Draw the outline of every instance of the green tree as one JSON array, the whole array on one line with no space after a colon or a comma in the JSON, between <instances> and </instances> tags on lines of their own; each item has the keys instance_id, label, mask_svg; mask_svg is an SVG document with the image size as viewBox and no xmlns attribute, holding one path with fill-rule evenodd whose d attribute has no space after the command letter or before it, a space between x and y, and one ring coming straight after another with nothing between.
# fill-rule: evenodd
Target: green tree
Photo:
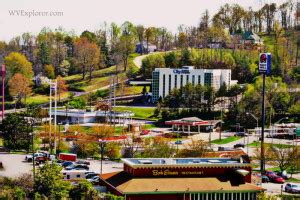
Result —
<instances>
[{"instance_id":1,"label":"green tree","mask_svg":"<svg viewBox=\"0 0 300 200\"><path fill-rule=\"evenodd\" d=\"M117 51L120 56L123 63L124 71L126 71L128 64L128 59L130 54L134 52L135 48L135 38L131 35L122 35L119 40L116 47Z\"/></svg>"},{"instance_id":2,"label":"green tree","mask_svg":"<svg viewBox=\"0 0 300 200\"><path fill-rule=\"evenodd\" d=\"M175 148L174 147L169 145L168 142L168 141L161 137L155 137L153 138L147 138L147 139L144 143L144 152L142 153L142 157L149 158L161 158L163 157L168 158L173 156L175 152Z\"/></svg>"},{"instance_id":3,"label":"green tree","mask_svg":"<svg viewBox=\"0 0 300 200\"><path fill-rule=\"evenodd\" d=\"M153 54L148 56L142 60L142 64L141 71L145 78L151 78L152 76L152 72L153 72L155 68L164 68L165 66L165 62L163 56L160 54Z\"/></svg>"},{"instance_id":4,"label":"green tree","mask_svg":"<svg viewBox=\"0 0 300 200\"><path fill-rule=\"evenodd\" d=\"M45 74L49 79L54 79L55 77L55 71L53 65L49 64L50 65L46 64L44 68Z\"/></svg>"},{"instance_id":5,"label":"green tree","mask_svg":"<svg viewBox=\"0 0 300 200\"><path fill-rule=\"evenodd\" d=\"M121 155L121 147L119 143L114 142L110 142L106 144L105 149L105 153L107 157L114 160L116 159L120 159Z\"/></svg>"},{"instance_id":6,"label":"green tree","mask_svg":"<svg viewBox=\"0 0 300 200\"><path fill-rule=\"evenodd\" d=\"M166 53L164 56L165 63L166 67L172 68L176 68L180 67L177 65L179 64L178 57L175 52L168 52L170 53Z\"/></svg>"},{"instance_id":7,"label":"green tree","mask_svg":"<svg viewBox=\"0 0 300 200\"><path fill-rule=\"evenodd\" d=\"M50 198L53 199L60 199L68 197L69 191L72 187L70 182L66 181L63 180L63 176L61 172L62 168L62 167L54 163L47 163L37 171L35 179L35 191L40 194Z\"/></svg>"},{"instance_id":8,"label":"green tree","mask_svg":"<svg viewBox=\"0 0 300 200\"><path fill-rule=\"evenodd\" d=\"M1 124L1 128L2 132L1 137L3 138L5 147L12 150L19 150L24 149L29 151L31 143L31 136L28 134L32 132L32 127L26 119L20 114L14 113L12 114L8 114Z\"/></svg>"},{"instance_id":9,"label":"green tree","mask_svg":"<svg viewBox=\"0 0 300 200\"><path fill-rule=\"evenodd\" d=\"M70 198L74 199L72 200L90 199L98 199L98 194L97 190L94 189L93 184L89 182L86 180L82 180L78 182L78 184L73 187L70 191Z\"/></svg>"},{"instance_id":10,"label":"green tree","mask_svg":"<svg viewBox=\"0 0 300 200\"><path fill-rule=\"evenodd\" d=\"M11 52L9 55L4 58L4 62L7 68L7 74L9 79L17 73L21 74L28 78L32 78L33 74L32 67L32 65L27 59L24 55L16 52Z\"/></svg>"},{"instance_id":11,"label":"green tree","mask_svg":"<svg viewBox=\"0 0 300 200\"><path fill-rule=\"evenodd\" d=\"M50 53L50 49L45 41L41 42L39 46L39 50L38 54L40 62L42 65L46 65L51 63Z\"/></svg>"}]
</instances>

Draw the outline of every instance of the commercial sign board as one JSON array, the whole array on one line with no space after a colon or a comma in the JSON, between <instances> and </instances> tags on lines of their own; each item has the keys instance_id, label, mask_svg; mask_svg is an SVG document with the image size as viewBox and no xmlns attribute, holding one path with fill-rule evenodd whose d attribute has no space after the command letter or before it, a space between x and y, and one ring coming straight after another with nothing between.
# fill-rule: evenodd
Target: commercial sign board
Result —
<instances>
[{"instance_id":1,"label":"commercial sign board","mask_svg":"<svg viewBox=\"0 0 300 200\"><path fill-rule=\"evenodd\" d=\"M175 74L190 74L190 71L187 69L174 69L173 72Z\"/></svg>"},{"instance_id":2,"label":"commercial sign board","mask_svg":"<svg viewBox=\"0 0 300 200\"><path fill-rule=\"evenodd\" d=\"M263 73L269 75L271 72L271 60L272 58L270 53L261 53L259 56L259 73Z\"/></svg>"}]
</instances>

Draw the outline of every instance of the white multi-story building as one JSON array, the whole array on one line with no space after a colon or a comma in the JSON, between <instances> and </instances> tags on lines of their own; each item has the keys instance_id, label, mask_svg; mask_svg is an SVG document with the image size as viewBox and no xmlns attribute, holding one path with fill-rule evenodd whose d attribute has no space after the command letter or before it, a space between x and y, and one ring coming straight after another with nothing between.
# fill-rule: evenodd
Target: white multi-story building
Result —
<instances>
[{"instance_id":1,"label":"white multi-story building","mask_svg":"<svg viewBox=\"0 0 300 200\"><path fill-rule=\"evenodd\" d=\"M224 82L228 86L230 86L237 83L237 81L231 80L231 69L196 69L192 66L183 66L182 69L160 68L156 68L152 73L152 99L155 103L160 97L162 98L166 97L172 89L176 88L178 89L184 86L188 83L190 83L193 85L199 85L197 84L211 86L217 91Z\"/></svg>"}]
</instances>

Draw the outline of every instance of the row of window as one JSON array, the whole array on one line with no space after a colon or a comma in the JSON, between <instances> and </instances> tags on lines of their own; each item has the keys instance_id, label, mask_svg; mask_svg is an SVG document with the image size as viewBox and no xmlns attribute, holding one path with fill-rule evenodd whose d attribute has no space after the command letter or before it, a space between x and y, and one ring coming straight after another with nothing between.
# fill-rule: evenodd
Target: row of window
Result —
<instances>
[{"instance_id":1,"label":"row of window","mask_svg":"<svg viewBox=\"0 0 300 200\"><path fill-rule=\"evenodd\" d=\"M190 198L188 199L195 200L256 200L257 198L257 194L255 193L246 192L244 193L194 193L190 194Z\"/></svg>"},{"instance_id":2,"label":"row of window","mask_svg":"<svg viewBox=\"0 0 300 200\"><path fill-rule=\"evenodd\" d=\"M212 73L205 73L204 80L204 84L210 86L212 82L212 77L213 79ZM167 96L166 95L166 76L164 73L163 78L163 97ZM172 89L171 84L172 86L172 78L171 74L169 74L168 87L168 89L169 93ZM180 75L180 87L183 87L183 79L184 75ZM177 79L177 75L175 75L174 85L176 89L178 88ZM157 85L153 85L153 92L157 89L158 92L159 88L158 82ZM157 82L155 81L156 79L156 74L154 71L153 75L153 84ZM195 85L195 75L192 75L192 85ZM196 84L201 84L201 77L202 76L198 75L198 83ZM186 75L186 83L189 83L189 75ZM153 93L153 96L156 100L158 97L156 99L156 94Z\"/></svg>"}]
</instances>

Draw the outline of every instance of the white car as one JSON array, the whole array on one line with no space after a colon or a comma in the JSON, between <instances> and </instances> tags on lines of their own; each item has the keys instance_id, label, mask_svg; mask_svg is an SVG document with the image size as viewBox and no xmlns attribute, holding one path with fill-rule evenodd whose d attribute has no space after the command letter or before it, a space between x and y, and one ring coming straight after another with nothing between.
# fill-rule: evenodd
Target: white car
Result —
<instances>
[{"instance_id":1,"label":"white car","mask_svg":"<svg viewBox=\"0 0 300 200\"><path fill-rule=\"evenodd\" d=\"M95 176L89 179L86 180L94 184L99 183L100 179L100 177L99 176Z\"/></svg>"},{"instance_id":2,"label":"white car","mask_svg":"<svg viewBox=\"0 0 300 200\"><path fill-rule=\"evenodd\" d=\"M31 162L33 157L32 158L32 154L27 155L25 157L25 161L30 162ZM44 154L42 153L34 153L34 157L44 156Z\"/></svg>"},{"instance_id":3,"label":"white car","mask_svg":"<svg viewBox=\"0 0 300 200\"><path fill-rule=\"evenodd\" d=\"M298 184L291 183L287 183L285 186L285 192L292 193L300 193L300 185Z\"/></svg>"}]
</instances>

